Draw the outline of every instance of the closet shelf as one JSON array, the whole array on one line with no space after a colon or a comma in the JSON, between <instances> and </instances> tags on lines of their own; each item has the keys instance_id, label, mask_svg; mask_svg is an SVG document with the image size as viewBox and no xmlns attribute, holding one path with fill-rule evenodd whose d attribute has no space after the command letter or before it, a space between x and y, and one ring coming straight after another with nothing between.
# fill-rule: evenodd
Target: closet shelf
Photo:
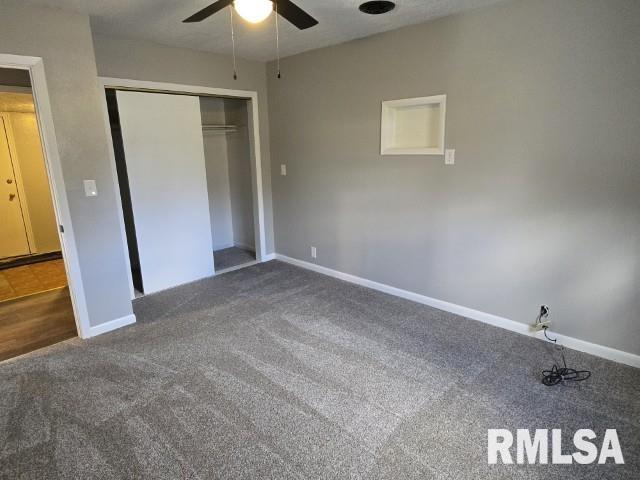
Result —
<instances>
[{"instance_id":1,"label":"closet shelf","mask_svg":"<svg viewBox=\"0 0 640 480\"><path fill-rule=\"evenodd\" d=\"M223 124L203 124L202 127L203 132L219 132L224 133L237 131L238 127L237 125Z\"/></svg>"}]
</instances>

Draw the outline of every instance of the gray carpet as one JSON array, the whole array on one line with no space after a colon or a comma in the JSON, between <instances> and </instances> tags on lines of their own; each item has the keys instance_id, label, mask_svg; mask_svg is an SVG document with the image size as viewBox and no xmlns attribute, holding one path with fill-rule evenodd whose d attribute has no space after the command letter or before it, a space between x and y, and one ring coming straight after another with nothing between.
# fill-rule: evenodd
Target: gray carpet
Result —
<instances>
[{"instance_id":1,"label":"gray carpet","mask_svg":"<svg viewBox=\"0 0 640 480\"><path fill-rule=\"evenodd\" d=\"M585 384L550 388L540 384L540 370L551 365L553 350L545 343L274 261L226 274L135 301L138 324L88 341L74 340L0 365L0 478L136 479L141 478L185 479L242 478L482 479L487 478L638 478L640 443L640 371L569 350L568 362L595 372ZM617 428L626 464L596 466L488 466L486 459L487 428L562 428L568 443L577 428L593 428L601 439L604 428Z\"/></svg>"},{"instance_id":2,"label":"gray carpet","mask_svg":"<svg viewBox=\"0 0 640 480\"><path fill-rule=\"evenodd\" d=\"M215 251L214 258L215 270L218 271L255 261L255 253L238 247L232 247Z\"/></svg>"}]
</instances>

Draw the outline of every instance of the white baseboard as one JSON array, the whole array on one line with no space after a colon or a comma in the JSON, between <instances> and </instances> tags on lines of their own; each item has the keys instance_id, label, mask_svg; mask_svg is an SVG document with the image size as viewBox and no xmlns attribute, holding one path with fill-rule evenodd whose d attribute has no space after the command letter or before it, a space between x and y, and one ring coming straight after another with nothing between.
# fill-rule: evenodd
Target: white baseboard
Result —
<instances>
[{"instance_id":1,"label":"white baseboard","mask_svg":"<svg viewBox=\"0 0 640 480\"><path fill-rule=\"evenodd\" d=\"M88 338L94 337L117 329L134 323L136 322L136 318L134 314L131 314L99 325L90 327L89 336Z\"/></svg>"},{"instance_id":2,"label":"white baseboard","mask_svg":"<svg viewBox=\"0 0 640 480\"><path fill-rule=\"evenodd\" d=\"M272 253L268 254L264 254L262 258L262 261L265 262L269 261L274 260L276 259L276 255L275 253Z\"/></svg>"},{"instance_id":3,"label":"white baseboard","mask_svg":"<svg viewBox=\"0 0 640 480\"><path fill-rule=\"evenodd\" d=\"M213 247L214 252L225 249L234 247L236 245L232 242L231 242L229 243L228 243L217 245Z\"/></svg>"},{"instance_id":4,"label":"white baseboard","mask_svg":"<svg viewBox=\"0 0 640 480\"><path fill-rule=\"evenodd\" d=\"M426 296L370 280L276 253L276 259L293 265L320 273L342 280L413 301L468 318L529 336L538 337L540 333L531 331L529 325L502 317ZM549 331L550 335L557 337L559 342L567 347L613 361L640 368L640 356L638 355L604 346Z\"/></svg>"}]
</instances>

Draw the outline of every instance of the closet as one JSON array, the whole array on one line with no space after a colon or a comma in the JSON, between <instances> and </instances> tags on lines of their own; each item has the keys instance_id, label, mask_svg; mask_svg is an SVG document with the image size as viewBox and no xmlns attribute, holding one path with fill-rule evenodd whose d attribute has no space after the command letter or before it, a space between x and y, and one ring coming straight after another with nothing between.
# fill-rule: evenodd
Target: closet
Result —
<instances>
[{"instance_id":1,"label":"closet","mask_svg":"<svg viewBox=\"0 0 640 480\"><path fill-rule=\"evenodd\" d=\"M241 99L202 97L200 101L203 132L211 224L211 233L216 270L222 270L242 263L255 261L255 236L251 166L251 157L248 126L247 101Z\"/></svg>"},{"instance_id":2,"label":"closet","mask_svg":"<svg viewBox=\"0 0 640 480\"><path fill-rule=\"evenodd\" d=\"M210 276L214 273L255 262L254 204L247 100L124 90L107 90L107 101L133 282L137 295L152 293Z\"/></svg>"}]
</instances>

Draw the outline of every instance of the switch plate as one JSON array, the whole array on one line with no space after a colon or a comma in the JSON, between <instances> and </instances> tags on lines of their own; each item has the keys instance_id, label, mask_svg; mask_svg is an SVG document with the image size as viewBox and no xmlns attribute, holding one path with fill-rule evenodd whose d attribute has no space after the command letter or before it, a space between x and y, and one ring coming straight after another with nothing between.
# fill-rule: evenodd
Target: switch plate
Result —
<instances>
[{"instance_id":1,"label":"switch plate","mask_svg":"<svg viewBox=\"0 0 640 480\"><path fill-rule=\"evenodd\" d=\"M97 187L96 184L95 180L84 180L83 182L84 186L85 194L88 197L94 197L98 195Z\"/></svg>"},{"instance_id":2,"label":"switch plate","mask_svg":"<svg viewBox=\"0 0 640 480\"><path fill-rule=\"evenodd\" d=\"M455 163L455 149L446 149L445 152L445 164L448 165L454 165Z\"/></svg>"},{"instance_id":3,"label":"switch plate","mask_svg":"<svg viewBox=\"0 0 640 480\"><path fill-rule=\"evenodd\" d=\"M287 169L286 164L281 164L280 166L280 170L281 176L286 176L287 174Z\"/></svg>"},{"instance_id":4,"label":"switch plate","mask_svg":"<svg viewBox=\"0 0 640 480\"><path fill-rule=\"evenodd\" d=\"M317 258L317 251L316 247L312 246L311 247L311 257L313 258Z\"/></svg>"}]
</instances>

